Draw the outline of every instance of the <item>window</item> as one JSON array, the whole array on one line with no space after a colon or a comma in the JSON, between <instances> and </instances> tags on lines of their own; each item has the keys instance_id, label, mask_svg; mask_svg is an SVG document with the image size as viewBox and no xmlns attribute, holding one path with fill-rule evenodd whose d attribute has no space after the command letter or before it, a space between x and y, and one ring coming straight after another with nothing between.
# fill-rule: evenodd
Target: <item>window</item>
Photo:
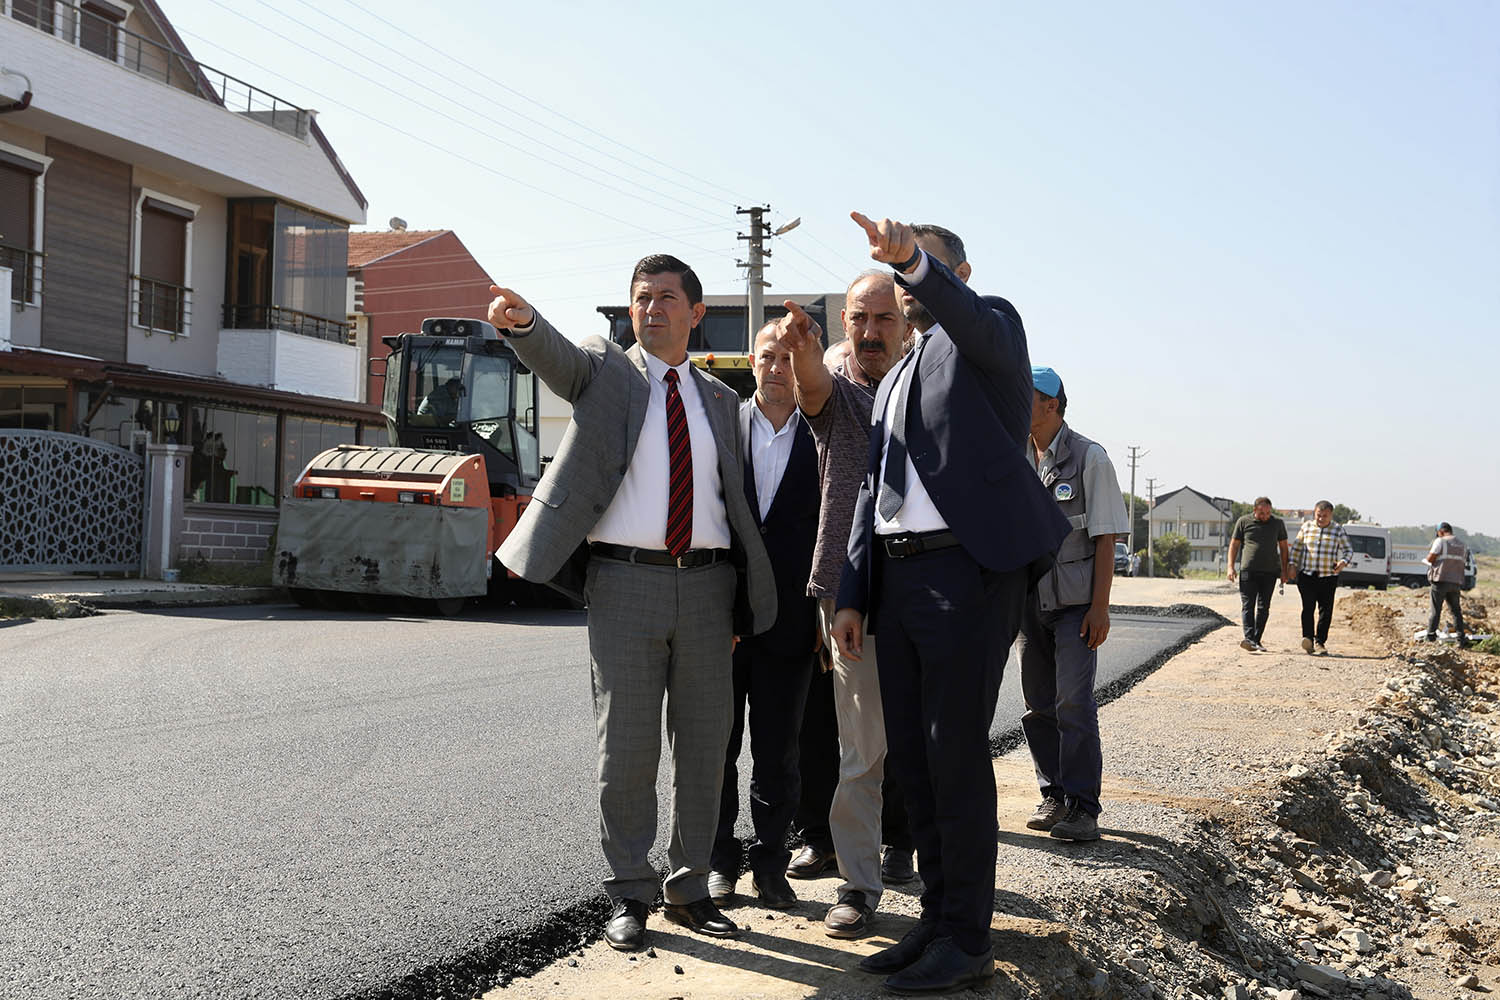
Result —
<instances>
[{"instance_id":1,"label":"window","mask_svg":"<svg viewBox=\"0 0 1500 1000\"><path fill-rule=\"evenodd\" d=\"M30 26L51 33L54 28L54 7L53 0L11 0L10 6L12 18Z\"/></svg>"},{"instance_id":2,"label":"window","mask_svg":"<svg viewBox=\"0 0 1500 1000\"><path fill-rule=\"evenodd\" d=\"M1194 540L1205 538L1205 523L1196 521L1186 523L1187 535L1188 538Z\"/></svg>"},{"instance_id":3,"label":"window","mask_svg":"<svg viewBox=\"0 0 1500 1000\"><path fill-rule=\"evenodd\" d=\"M1367 555L1375 559L1384 559L1386 555L1386 540L1381 537L1347 533L1353 551Z\"/></svg>"},{"instance_id":4,"label":"window","mask_svg":"<svg viewBox=\"0 0 1500 1000\"><path fill-rule=\"evenodd\" d=\"M356 424L349 422L287 416L283 424L282 453L282 496L288 495L292 486L307 464L321 452L340 444L353 444L356 439Z\"/></svg>"},{"instance_id":5,"label":"window","mask_svg":"<svg viewBox=\"0 0 1500 1000\"><path fill-rule=\"evenodd\" d=\"M100 0L83 0L78 9L78 46L114 61L116 56L119 27L126 17L126 12Z\"/></svg>"},{"instance_id":6,"label":"window","mask_svg":"<svg viewBox=\"0 0 1500 1000\"><path fill-rule=\"evenodd\" d=\"M35 384L0 385L0 427L39 430L62 430L68 390L62 385Z\"/></svg>"},{"instance_id":7,"label":"window","mask_svg":"<svg viewBox=\"0 0 1500 1000\"><path fill-rule=\"evenodd\" d=\"M203 502L274 506L276 501L275 471L277 456L276 418L273 413L193 405L183 441L193 448L185 488L187 499Z\"/></svg>"},{"instance_id":8,"label":"window","mask_svg":"<svg viewBox=\"0 0 1500 1000\"><path fill-rule=\"evenodd\" d=\"M10 298L13 302L34 305L39 305L42 281L42 257L38 245L38 212L41 202L42 179L48 162L47 158L18 148L0 145L0 266L12 270Z\"/></svg>"},{"instance_id":9,"label":"window","mask_svg":"<svg viewBox=\"0 0 1500 1000\"><path fill-rule=\"evenodd\" d=\"M198 206L143 190L137 205L135 233L132 317L134 324L149 331L162 331L175 335L188 333L191 321L190 269L192 224Z\"/></svg>"}]
</instances>

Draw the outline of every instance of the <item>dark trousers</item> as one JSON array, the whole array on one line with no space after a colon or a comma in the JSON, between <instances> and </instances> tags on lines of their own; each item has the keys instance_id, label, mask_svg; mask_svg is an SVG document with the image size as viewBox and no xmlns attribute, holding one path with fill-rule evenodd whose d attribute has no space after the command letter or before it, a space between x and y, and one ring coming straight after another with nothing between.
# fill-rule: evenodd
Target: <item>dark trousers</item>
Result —
<instances>
[{"instance_id":1,"label":"dark trousers","mask_svg":"<svg viewBox=\"0 0 1500 1000\"><path fill-rule=\"evenodd\" d=\"M1338 579L1337 575L1320 576L1299 572L1295 580L1301 599L1301 629L1304 638L1314 638L1317 643L1326 643L1331 620ZM1316 632L1314 628L1314 606L1317 610Z\"/></svg>"},{"instance_id":2,"label":"dark trousers","mask_svg":"<svg viewBox=\"0 0 1500 1000\"><path fill-rule=\"evenodd\" d=\"M1427 628L1428 634L1435 634L1439 627L1443 604L1446 603L1454 620L1456 631L1461 638L1465 636L1466 632L1460 604L1461 584L1452 582L1432 583L1430 593L1431 607Z\"/></svg>"},{"instance_id":3,"label":"dark trousers","mask_svg":"<svg viewBox=\"0 0 1500 1000\"><path fill-rule=\"evenodd\" d=\"M769 649L753 638L740 642L733 657L734 714L723 770L723 786L719 800L719 820L711 857L711 870L738 875L746 858L744 848L734 832L738 809L739 780L737 767L748 713L752 764L749 807L754 835L747 853L751 871L784 871L791 857L786 845L788 830L801 795L798 739L815 659L811 651L791 656Z\"/></svg>"},{"instance_id":4,"label":"dark trousers","mask_svg":"<svg viewBox=\"0 0 1500 1000\"><path fill-rule=\"evenodd\" d=\"M826 854L833 853L834 847L829 826L829 812L837 783L840 758L836 715L833 698L832 673L815 667L812 671L799 738L799 768L801 780L801 793L794 817L794 830L802 842Z\"/></svg>"},{"instance_id":5,"label":"dark trousers","mask_svg":"<svg viewBox=\"0 0 1500 1000\"><path fill-rule=\"evenodd\" d=\"M1029 592L1017 647L1025 711L1021 722L1043 797L1058 799L1097 818L1100 811L1102 756L1094 688L1098 657L1079 634L1088 604L1041 612L1035 590Z\"/></svg>"},{"instance_id":6,"label":"dark trousers","mask_svg":"<svg viewBox=\"0 0 1500 1000\"><path fill-rule=\"evenodd\" d=\"M1242 605L1242 621L1245 638L1253 642L1260 642L1267 624L1271 599L1280 576L1278 572L1247 570L1240 573L1239 588Z\"/></svg>"},{"instance_id":7,"label":"dark trousers","mask_svg":"<svg viewBox=\"0 0 1500 1000\"><path fill-rule=\"evenodd\" d=\"M799 764L802 791L793 822L793 830L801 841L824 853L832 853L834 849L829 823L829 814L838 779L840 756L831 672L814 669L801 726ZM903 795L897 780L888 772L882 781L882 844L908 853L914 849Z\"/></svg>"},{"instance_id":8,"label":"dark trousers","mask_svg":"<svg viewBox=\"0 0 1500 1000\"><path fill-rule=\"evenodd\" d=\"M1021 624L1027 587L1025 569L1002 573L985 570L960 546L900 559L887 558L877 547L879 673L889 749L887 764L902 786L923 881L922 920L936 922L938 935L951 935L960 949L975 955L989 951L997 848L996 789L988 736L1006 658Z\"/></svg>"}]
</instances>

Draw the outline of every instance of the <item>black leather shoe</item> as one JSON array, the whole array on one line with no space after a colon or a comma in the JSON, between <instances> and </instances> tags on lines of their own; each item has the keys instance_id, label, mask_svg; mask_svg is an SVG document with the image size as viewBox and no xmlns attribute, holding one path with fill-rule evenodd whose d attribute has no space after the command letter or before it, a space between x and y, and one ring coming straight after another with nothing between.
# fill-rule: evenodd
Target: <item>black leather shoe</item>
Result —
<instances>
[{"instance_id":1,"label":"black leather shoe","mask_svg":"<svg viewBox=\"0 0 1500 1000\"><path fill-rule=\"evenodd\" d=\"M881 874L882 882L888 885L899 885L909 883L915 880L917 876L913 863L913 852L888 846L885 849L881 865Z\"/></svg>"},{"instance_id":2,"label":"black leather shoe","mask_svg":"<svg viewBox=\"0 0 1500 1000\"><path fill-rule=\"evenodd\" d=\"M756 872L752 879L752 886L761 904L771 909L782 910L791 908L797 901L797 896L790 886L783 872L779 871Z\"/></svg>"},{"instance_id":3,"label":"black leather shoe","mask_svg":"<svg viewBox=\"0 0 1500 1000\"><path fill-rule=\"evenodd\" d=\"M690 903L684 904L666 904L663 909L663 914L667 919L684 926L697 933L712 937L727 938L738 937L739 929L735 923L724 916L708 896Z\"/></svg>"},{"instance_id":4,"label":"black leather shoe","mask_svg":"<svg viewBox=\"0 0 1500 1000\"><path fill-rule=\"evenodd\" d=\"M605 926L604 935L607 942L614 950L627 951L637 951L645 948L645 928L647 913L647 905L639 900L629 899L622 899L615 906Z\"/></svg>"},{"instance_id":5,"label":"black leather shoe","mask_svg":"<svg viewBox=\"0 0 1500 1000\"><path fill-rule=\"evenodd\" d=\"M936 936L937 921L920 922L912 928L895 944L869 956L858 963L858 968L869 973L889 975L905 969L917 961Z\"/></svg>"},{"instance_id":6,"label":"black leather shoe","mask_svg":"<svg viewBox=\"0 0 1500 1000\"><path fill-rule=\"evenodd\" d=\"M963 952L950 937L941 937L932 941L919 959L907 968L885 980L884 987L892 992L903 995L914 995L951 992L988 981L994 974L993 950L988 948L982 955L974 956Z\"/></svg>"},{"instance_id":7,"label":"black leather shoe","mask_svg":"<svg viewBox=\"0 0 1500 1000\"><path fill-rule=\"evenodd\" d=\"M830 869L836 870L837 860L834 851L824 851L811 845L805 845L795 856L787 867L786 874L789 878L806 879L816 878Z\"/></svg>"}]
</instances>

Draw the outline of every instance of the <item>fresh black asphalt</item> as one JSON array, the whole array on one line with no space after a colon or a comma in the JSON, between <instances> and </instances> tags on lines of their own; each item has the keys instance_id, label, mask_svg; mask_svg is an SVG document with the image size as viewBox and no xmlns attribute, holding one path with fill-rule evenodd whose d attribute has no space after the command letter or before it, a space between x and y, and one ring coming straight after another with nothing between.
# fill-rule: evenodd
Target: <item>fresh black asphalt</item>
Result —
<instances>
[{"instance_id":1,"label":"fresh black asphalt","mask_svg":"<svg viewBox=\"0 0 1500 1000\"><path fill-rule=\"evenodd\" d=\"M596 933L602 908L595 789L595 746L584 618L575 612L488 611L460 620L323 612L280 606L114 613L71 621L33 621L0 632L0 994L21 998L466 997L536 968ZM1119 613L1102 661L1100 685L1125 680L1217 622ZM1020 717L1019 698L1003 695L994 736L1002 745Z\"/></svg>"}]
</instances>

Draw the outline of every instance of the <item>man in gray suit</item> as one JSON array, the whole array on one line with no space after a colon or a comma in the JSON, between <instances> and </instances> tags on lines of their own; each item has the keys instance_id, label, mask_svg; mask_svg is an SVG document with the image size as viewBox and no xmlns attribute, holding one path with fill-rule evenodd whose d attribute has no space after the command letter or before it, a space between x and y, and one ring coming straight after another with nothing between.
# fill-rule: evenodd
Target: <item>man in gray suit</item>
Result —
<instances>
[{"instance_id":1,"label":"man in gray suit","mask_svg":"<svg viewBox=\"0 0 1500 1000\"><path fill-rule=\"evenodd\" d=\"M632 275L630 313L637 343L627 351L595 335L575 346L513 291L492 285L488 320L508 337L517 354L555 393L573 404L572 418L554 459L499 553L503 565L525 578L586 599L595 715L598 729L601 841L611 873L604 886L615 906L604 931L607 942L619 951L644 948L647 910L657 891L656 873L647 856L656 836L656 785L664 696L673 770L669 874L662 888L667 918L706 935L731 938L739 929L709 899L707 877L718 812L724 754L731 726L732 652L736 637L763 631L776 619L775 581L744 491L737 397L727 386L691 365L685 352L691 330L704 316L701 284L689 266L669 255L642 258Z\"/></svg>"}]
</instances>

